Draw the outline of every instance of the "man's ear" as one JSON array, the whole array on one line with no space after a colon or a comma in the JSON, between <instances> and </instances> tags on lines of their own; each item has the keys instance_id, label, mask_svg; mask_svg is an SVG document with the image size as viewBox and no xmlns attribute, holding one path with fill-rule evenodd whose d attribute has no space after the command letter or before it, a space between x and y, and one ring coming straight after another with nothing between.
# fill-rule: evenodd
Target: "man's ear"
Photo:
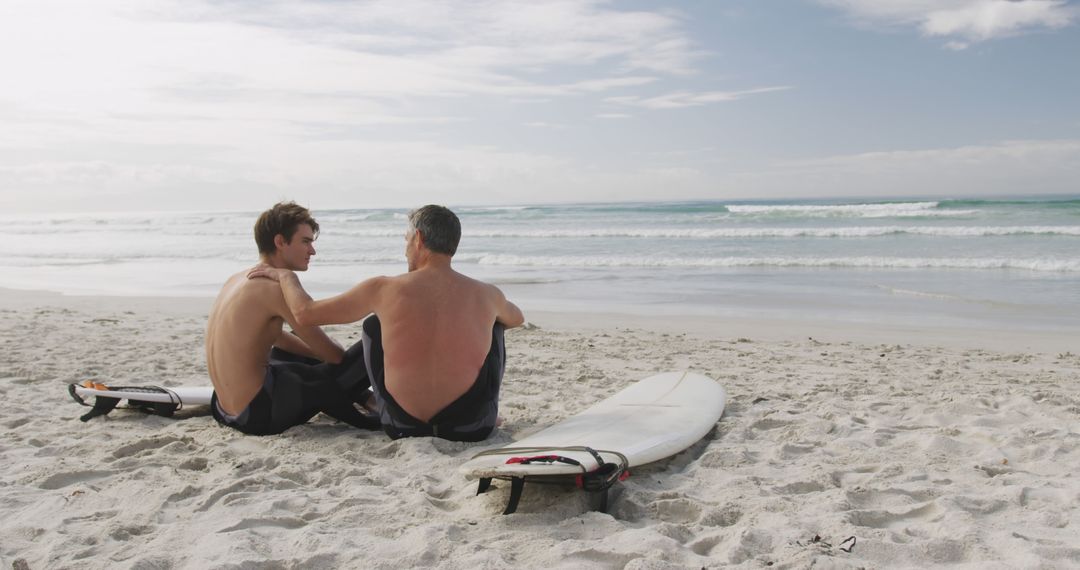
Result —
<instances>
[{"instance_id":1,"label":"man's ear","mask_svg":"<svg viewBox=\"0 0 1080 570\"><path fill-rule=\"evenodd\" d=\"M423 234L419 230L415 230L416 239L416 243L419 248L423 248L425 247Z\"/></svg>"},{"instance_id":2,"label":"man's ear","mask_svg":"<svg viewBox=\"0 0 1080 570\"><path fill-rule=\"evenodd\" d=\"M283 249L288 243L283 234L276 234L274 237L274 243L277 250Z\"/></svg>"}]
</instances>

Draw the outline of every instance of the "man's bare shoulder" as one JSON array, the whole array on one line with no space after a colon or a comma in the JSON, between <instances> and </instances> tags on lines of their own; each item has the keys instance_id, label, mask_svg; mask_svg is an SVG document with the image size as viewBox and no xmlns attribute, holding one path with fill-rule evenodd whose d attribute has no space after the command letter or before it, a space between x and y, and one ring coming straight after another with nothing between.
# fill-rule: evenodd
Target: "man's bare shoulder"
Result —
<instances>
[{"instance_id":1,"label":"man's bare shoulder","mask_svg":"<svg viewBox=\"0 0 1080 570\"><path fill-rule=\"evenodd\" d=\"M400 288L417 282L415 273L405 273L391 276L382 275L371 277L359 283L357 287L363 287L370 291L375 291L384 292Z\"/></svg>"},{"instance_id":2,"label":"man's bare shoulder","mask_svg":"<svg viewBox=\"0 0 1080 570\"><path fill-rule=\"evenodd\" d=\"M478 290L482 290L487 295L496 299L500 299L504 297L504 295L500 288L493 284L475 279L471 278L468 278Z\"/></svg>"},{"instance_id":3,"label":"man's bare shoulder","mask_svg":"<svg viewBox=\"0 0 1080 570\"><path fill-rule=\"evenodd\" d=\"M251 269L246 269L228 278L217 300L228 300L230 304L241 304L249 306L257 305L272 309L280 309L284 303L283 295L279 284L273 280L264 278L248 279L247 274Z\"/></svg>"}]
</instances>

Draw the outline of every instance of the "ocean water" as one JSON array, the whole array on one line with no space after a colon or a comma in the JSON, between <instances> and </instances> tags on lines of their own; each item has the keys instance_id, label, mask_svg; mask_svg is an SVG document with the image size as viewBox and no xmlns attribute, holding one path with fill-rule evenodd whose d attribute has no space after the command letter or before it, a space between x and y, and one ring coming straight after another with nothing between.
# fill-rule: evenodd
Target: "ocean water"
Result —
<instances>
[{"instance_id":1,"label":"ocean water","mask_svg":"<svg viewBox=\"0 0 1080 570\"><path fill-rule=\"evenodd\" d=\"M1073 333L1080 331L1080 199L1057 198L1042 200L964 200L620 203L455 208L463 224L463 238L454 262L459 271L497 284L525 309L591 312L815 319L875 323L1016 327ZM258 212L226 212L51 215L0 218L0 287L48 290L72 294L213 296L226 277L257 260L251 229ZM402 272L407 210L349 209L313 212L322 227L310 271L300 277L316 297L340 292L365 277Z\"/></svg>"}]
</instances>

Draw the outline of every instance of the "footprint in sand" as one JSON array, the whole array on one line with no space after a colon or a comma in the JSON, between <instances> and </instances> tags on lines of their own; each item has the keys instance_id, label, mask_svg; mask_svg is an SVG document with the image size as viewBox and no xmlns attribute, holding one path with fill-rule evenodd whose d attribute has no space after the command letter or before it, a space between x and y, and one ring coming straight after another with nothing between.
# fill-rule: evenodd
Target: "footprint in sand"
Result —
<instances>
[{"instance_id":1,"label":"footprint in sand","mask_svg":"<svg viewBox=\"0 0 1080 570\"><path fill-rule=\"evenodd\" d=\"M279 462L272 456L267 458L250 458L246 459L241 463L236 466L236 475L245 475L256 472L263 473L273 471L279 466Z\"/></svg>"},{"instance_id":2,"label":"footprint in sand","mask_svg":"<svg viewBox=\"0 0 1080 570\"><path fill-rule=\"evenodd\" d=\"M710 556L714 548L719 544L723 542L724 538L722 535L711 535L700 538L689 544L691 551L700 556Z\"/></svg>"},{"instance_id":3,"label":"footprint in sand","mask_svg":"<svg viewBox=\"0 0 1080 570\"><path fill-rule=\"evenodd\" d=\"M887 427L881 427L883 428L878 428L873 431L873 441L875 446L880 447L885 447L891 444L893 440L899 432L898 430Z\"/></svg>"},{"instance_id":4,"label":"footprint in sand","mask_svg":"<svg viewBox=\"0 0 1080 570\"><path fill-rule=\"evenodd\" d=\"M838 487L849 487L863 484L873 478L876 473L880 470L880 466L876 465L867 465L844 471L836 471L831 474L833 484Z\"/></svg>"},{"instance_id":5,"label":"footprint in sand","mask_svg":"<svg viewBox=\"0 0 1080 570\"><path fill-rule=\"evenodd\" d=\"M888 510L859 510L848 513L846 517L848 522L853 525L874 528L900 530L913 523L920 522L936 522L942 519L943 510L932 501L923 505L907 510L903 510L896 512Z\"/></svg>"},{"instance_id":6,"label":"footprint in sand","mask_svg":"<svg viewBox=\"0 0 1080 570\"><path fill-rule=\"evenodd\" d=\"M267 485L263 480L256 478L248 478L236 482L214 492L202 505L195 509L196 512L202 512L207 510L218 502L233 496L246 496L254 494L258 491L265 489Z\"/></svg>"},{"instance_id":7,"label":"footprint in sand","mask_svg":"<svg viewBox=\"0 0 1080 570\"><path fill-rule=\"evenodd\" d=\"M814 481L799 481L780 486L774 488L774 492L783 495L801 495L825 491L826 487L822 483Z\"/></svg>"},{"instance_id":8,"label":"footprint in sand","mask_svg":"<svg viewBox=\"0 0 1080 570\"><path fill-rule=\"evenodd\" d=\"M859 509L904 509L916 504L925 503L934 499L937 494L932 490L916 490L912 491L896 488L877 490L866 490L856 489L845 491L845 497L848 504Z\"/></svg>"},{"instance_id":9,"label":"footprint in sand","mask_svg":"<svg viewBox=\"0 0 1080 570\"><path fill-rule=\"evenodd\" d=\"M653 503L657 518L665 522L681 524L687 524L695 522L701 518L701 507L689 500L684 498L677 498L679 499L660 500Z\"/></svg>"},{"instance_id":10,"label":"footprint in sand","mask_svg":"<svg viewBox=\"0 0 1080 570\"><path fill-rule=\"evenodd\" d=\"M201 495L203 492L202 488L191 486L189 485L180 491L169 495L165 502L164 506Z\"/></svg>"},{"instance_id":11,"label":"footprint in sand","mask_svg":"<svg viewBox=\"0 0 1080 570\"><path fill-rule=\"evenodd\" d=\"M145 535L154 532L156 526L150 525L121 525L108 529L108 535L113 539L119 541L127 541L133 537Z\"/></svg>"},{"instance_id":12,"label":"footprint in sand","mask_svg":"<svg viewBox=\"0 0 1080 570\"><path fill-rule=\"evenodd\" d=\"M751 430L766 431L786 427L792 424L794 422L775 419L766 417L756 421L750 425Z\"/></svg>"},{"instance_id":13,"label":"footprint in sand","mask_svg":"<svg viewBox=\"0 0 1080 570\"><path fill-rule=\"evenodd\" d=\"M150 437L142 439L134 443L122 446L113 451L112 456L117 459L132 456L144 451L158 449L175 442L183 441L181 438L173 436L158 436L156 437Z\"/></svg>"},{"instance_id":14,"label":"footprint in sand","mask_svg":"<svg viewBox=\"0 0 1080 570\"><path fill-rule=\"evenodd\" d=\"M1051 506L1056 506L1070 504L1069 494L1061 490L1052 488L1041 488L1023 487L1019 496L1019 504L1024 507L1036 506L1041 508Z\"/></svg>"},{"instance_id":15,"label":"footprint in sand","mask_svg":"<svg viewBox=\"0 0 1080 570\"><path fill-rule=\"evenodd\" d=\"M369 451L368 454L372 457L383 459L394 457L399 453L401 445L397 440L390 443Z\"/></svg>"},{"instance_id":16,"label":"footprint in sand","mask_svg":"<svg viewBox=\"0 0 1080 570\"><path fill-rule=\"evenodd\" d=\"M446 482L433 481L424 488L424 493L428 502L433 506L443 511L452 511L459 509L459 503L453 500L452 496L455 490Z\"/></svg>"},{"instance_id":17,"label":"footprint in sand","mask_svg":"<svg viewBox=\"0 0 1080 570\"><path fill-rule=\"evenodd\" d=\"M810 443L785 443L776 450L776 459L793 459L813 452L822 448L820 444Z\"/></svg>"},{"instance_id":18,"label":"footprint in sand","mask_svg":"<svg viewBox=\"0 0 1080 570\"><path fill-rule=\"evenodd\" d=\"M165 555L157 554L153 554L139 559L134 562L130 568L133 570L169 570L175 567L173 559Z\"/></svg>"},{"instance_id":19,"label":"footprint in sand","mask_svg":"<svg viewBox=\"0 0 1080 570\"><path fill-rule=\"evenodd\" d=\"M48 490L56 490L70 485L87 482L107 477L117 473L114 471L99 471L90 470L86 471L67 472L54 474L43 480L37 487Z\"/></svg>"},{"instance_id":20,"label":"footprint in sand","mask_svg":"<svg viewBox=\"0 0 1080 570\"><path fill-rule=\"evenodd\" d=\"M32 418L28 417L21 417L6 422L2 425L9 429L16 429L25 425L31 422Z\"/></svg>"},{"instance_id":21,"label":"footprint in sand","mask_svg":"<svg viewBox=\"0 0 1080 570\"><path fill-rule=\"evenodd\" d=\"M183 469L195 471L203 471L207 470L208 464L208 459L201 457L197 457L186 460L178 465L178 469Z\"/></svg>"},{"instance_id":22,"label":"footprint in sand","mask_svg":"<svg viewBox=\"0 0 1080 570\"><path fill-rule=\"evenodd\" d=\"M699 463L703 468L731 468L755 462L758 458L759 454L755 452L750 452L744 449L736 450L715 450L707 452L700 458Z\"/></svg>"},{"instance_id":23,"label":"footprint in sand","mask_svg":"<svg viewBox=\"0 0 1080 570\"><path fill-rule=\"evenodd\" d=\"M62 525L65 525L84 522L94 522L106 520L114 517L120 512L116 510L109 510L107 511L101 511L87 515L66 518L61 521Z\"/></svg>"},{"instance_id":24,"label":"footprint in sand","mask_svg":"<svg viewBox=\"0 0 1080 570\"><path fill-rule=\"evenodd\" d=\"M239 523L217 531L219 533L225 533L243 530L265 527L292 529L296 529L306 526L307 522L299 518L291 517L270 517L268 518L261 518L243 519Z\"/></svg>"},{"instance_id":25,"label":"footprint in sand","mask_svg":"<svg viewBox=\"0 0 1080 570\"><path fill-rule=\"evenodd\" d=\"M959 495L948 498L948 503L962 510L975 515L983 516L995 513L1003 510L1008 507L1008 502L999 499Z\"/></svg>"},{"instance_id":26,"label":"footprint in sand","mask_svg":"<svg viewBox=\"0 0 1080 570\"><path fill-rule=\"evenodd\" d=\"M743 515L742 511L734 505L727 505L720 508L710 510L702 516L699 522L704 526L723 527L729 527L734 525L742 519Z\"/></svg>"}]
</instances>

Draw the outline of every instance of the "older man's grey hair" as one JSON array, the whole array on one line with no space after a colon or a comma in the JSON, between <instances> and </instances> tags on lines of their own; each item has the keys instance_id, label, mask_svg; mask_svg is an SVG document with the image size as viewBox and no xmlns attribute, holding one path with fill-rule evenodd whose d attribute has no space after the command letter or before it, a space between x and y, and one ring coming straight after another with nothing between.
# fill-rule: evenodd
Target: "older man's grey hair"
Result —
<instances>
[{"instance_id":1,"label":"older man's grey hair","mask_svg":"<svg viewBox=\"0 0 1080 570\"><path fill-rule=\"evenodd\" d=\"M452 257L455 253L461 236L461 228L459 219L453 212L444 206L434 205L427 205L409 212L409 223L412 229L419 232L423 239L424 245L430 250L437 253L445 254Z\"/></svg>"}]
</instances>

